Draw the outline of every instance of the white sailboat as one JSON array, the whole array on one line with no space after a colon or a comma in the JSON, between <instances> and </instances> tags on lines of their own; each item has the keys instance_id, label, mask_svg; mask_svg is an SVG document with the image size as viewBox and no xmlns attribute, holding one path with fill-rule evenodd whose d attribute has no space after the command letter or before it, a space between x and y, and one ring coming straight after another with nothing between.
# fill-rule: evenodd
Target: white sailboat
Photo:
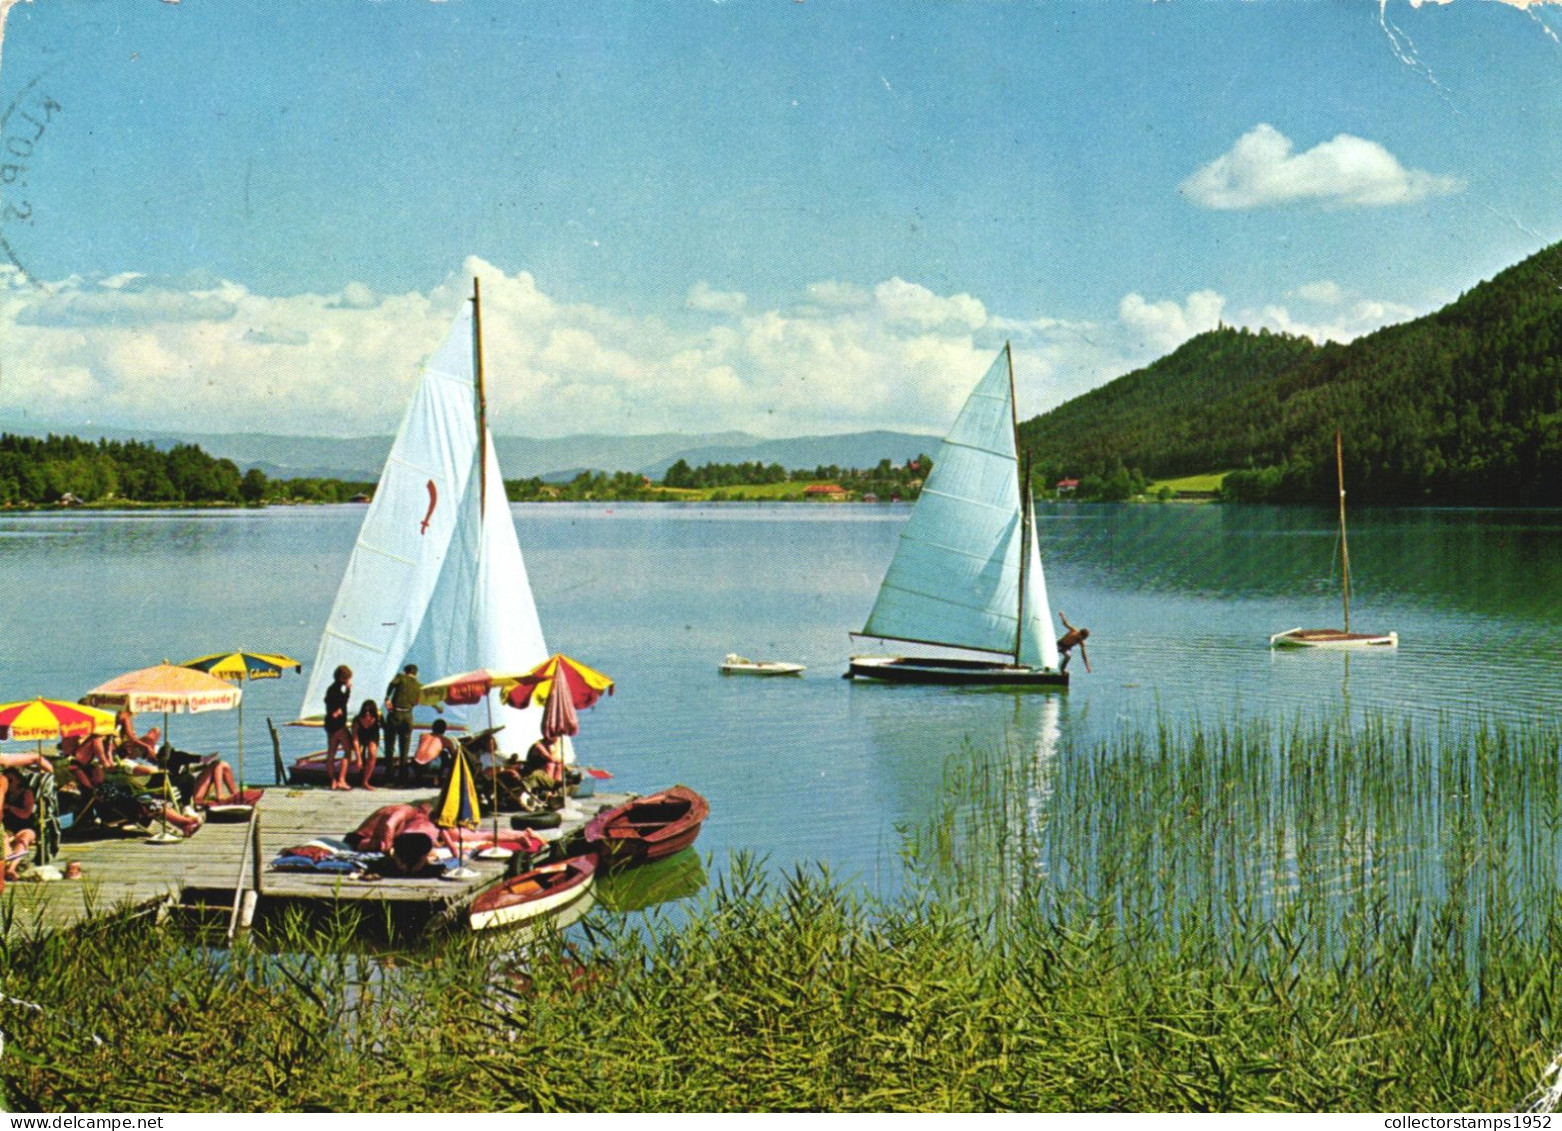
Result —
<instances>
[{"instance_id":1,"label":"white sailboat","mask_svg":"<svg viewBox=\"0 0 1562 1131\"><path fill-rule=\"evenodd\" d=\"M336 666L346 664L353 672L352 714L364 698L382 701L389 681L408 663L416 663L425 681L471 670L525 671L549 657L486 421L481 342L480 287L475 279L473 297L427 364L399 430L352 551L311 670L301 715L319 716ZM487 709L466 707L474 726L504 726L497 738L505 749L524 749L540 731L541 709L489 704ZM447 707L445 717L454 724L464 721L463 709Z\"/></svg>"},{"instance_id":2,"label":"white sailboat","mask_svg":"<svg viewBox=\"0 0 1562 1131\"><path fill-rule=\"evenodd\" d=\"M1342 568L1343 629L1312 629L1296 628L1272 635L1269 639L1271 647L1353 649L1356 648L1397 647L1397 632L1379 633L1352 632L1351 628L1350 605L1350 566L1346 537L1345 492L1343 474L1342 436L1338 430L1336 436L1337 473L1339 496L1339 534Z\"/></svg>"},{"instance_id":3,"label":"white sailboat","mask_svg":"<svg viewBox=\"0 0 1562 1131\"><path fill-rule=\"evenodd\" d=\"M1008 344L970 395L935 458L934 465L908 521L861 636L1002 656L1004 660L893 656L852 656L847 676L905 683L1067 686L1069 673L1061 669L1038 547L1030 491L1020 472L1011 352Z\"/></svg>"}]
</instances>

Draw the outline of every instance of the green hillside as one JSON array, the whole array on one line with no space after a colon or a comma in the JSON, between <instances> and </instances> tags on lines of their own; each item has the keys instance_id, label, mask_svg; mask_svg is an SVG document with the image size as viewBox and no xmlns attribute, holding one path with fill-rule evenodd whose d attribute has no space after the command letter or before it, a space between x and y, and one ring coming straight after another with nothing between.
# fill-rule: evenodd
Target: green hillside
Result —
<instances>
[{"instance_id":1,"label":"green hillside","mask_svg":"<svg viewBox=\"0 0 1562 1131\"><path fill-rule=\"evenodd\" d=\"M1481 284L1441 311L1343 345L1314 346L1301 338L1223 328L1192 339L1169 356L1021 425L1021 439L1044 483L1063 476L1107 476L1124 467L1161 479L1232 468L1224 487L1231 498L1310 502L1329 497L1333 487L1333 433L1343 431L1351 497L1378 502L1503 505L1562 505L1562 245L1558 244Z\"/></svg>"}]
</instances>

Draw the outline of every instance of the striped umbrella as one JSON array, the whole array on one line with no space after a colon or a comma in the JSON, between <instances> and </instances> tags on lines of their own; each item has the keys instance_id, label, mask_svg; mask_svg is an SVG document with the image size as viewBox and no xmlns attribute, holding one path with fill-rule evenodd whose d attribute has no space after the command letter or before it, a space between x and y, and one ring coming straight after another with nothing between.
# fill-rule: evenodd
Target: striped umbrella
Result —
<instances>
[{"instance_id":1,"label":"striped umbrella","mask_svg":"<svg viewBox=\"0 0 1562 1131\"><path fill-rule=\"evenodd\" d=\"M241 650L232 652L212 654L185 661L178 666L208 673L229 683L240 683L246 680L279 678L288 668L301 674L302 662L280 654L255 653ZM242 699L238 706L238 752L237 757L239 776L238 784L241 798L245 791L245 774L243 708Z\"/></svg>"},{"instance_id":2,"label":"striped umbrella","mask_svg":"<svg viewBox=\"0 0 1562 1131\"><path fill-rule=\"evenodd\" d=\"M475 776L464 752L458 749L453 760L449 774L442 786L431 815L436 825L441 829L458 829L458 854L457 869L447 873L447 878L466 879L476 874L465 867L461 830L470 829L475 830L480 826L481 818Z\"/></svg>"},{"instance_id":3,"label":"striped umbrella","mask_svg":"<svg viewBox=\"0 0 1562 1131\"><path fill-rule=\"evenodd\" d=\"M562 682L569 692L570 704L578 710L592 707L604 692L612 696L615 682L609 677L562 654L556 654L517 679L504 700L513 707L523 708L535 701L547 703L556 680Z\"/></svg>"},{"instance_id":4,"label":"striped umbrella","mask_svg":"<svg viewBox=\"0 0 1562 1131\"><path fill-rule=\"evenodd\" d=\"M43 740L113 734L115 729L115 717L113 713L74 703L49 699L41 697L0 705L0 740L37 741L41 744Z\"/></svg>"}]
</instances>

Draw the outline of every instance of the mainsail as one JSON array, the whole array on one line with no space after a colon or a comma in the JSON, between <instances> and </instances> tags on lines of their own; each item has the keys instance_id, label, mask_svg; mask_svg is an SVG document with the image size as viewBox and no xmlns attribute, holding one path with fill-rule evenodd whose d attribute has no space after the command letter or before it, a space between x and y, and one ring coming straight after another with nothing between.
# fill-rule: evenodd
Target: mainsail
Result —
<instances>
[{"instance_id":1,"label":"mainsail","mask_svg":"<svg viewBox=\"0 0 1562 1131\"><path fill-rule=\"evenodd\" d=\"M354 672L353 710L365 697L380 701L391 678L407 663L416 663L425 681L480 668L521 672L549 658L490 436L479 444L474 373L474 319L467 306L428 363L401 425L346 568L310 674L301 714L319 715L336 665L345 664ZM505 748L524 748L539 732L540 708L495 707L492 724L506 726L500 738ZM469 708L472 727L489 726L486 710ZM464 721L458 708L446 708L451 722ZM486 463L486 475L478 473L479 459Z\"/></svg>"},{"instance_id":2,"label":"mainsail","mask_svg":"<svg viewBox=\"0 0 1562 1131\"><path fill-rule=\"evenodd\" d=\"M1022 497L1017 457L1011 363L1007 345L968 399L934 460L934 466L913 509L862 635L1005 654L1024 665L1056 669L1058 658L1035 531Z\"/></svg>"}]
</instances>

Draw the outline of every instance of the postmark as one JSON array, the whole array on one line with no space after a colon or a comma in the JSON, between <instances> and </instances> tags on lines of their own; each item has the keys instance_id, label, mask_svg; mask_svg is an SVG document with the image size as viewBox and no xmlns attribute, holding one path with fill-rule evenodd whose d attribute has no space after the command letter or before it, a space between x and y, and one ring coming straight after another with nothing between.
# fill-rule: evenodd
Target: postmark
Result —
<instances>
[{"instance_id":1,"label":"postmark","mask_svg":"<svg viewBox=\"0 0 1562 1131\"><path fill-rule=\"evenodd\" d=\"M44 143L49 128L63 108L60 102L42 87L42 75L25 85L0 116L0 253L30 283L36 282L16 253L13 237L18 230L30 227L35 223L35 208L29 193L28 175Z\"/></svg>"}]
</instances>

